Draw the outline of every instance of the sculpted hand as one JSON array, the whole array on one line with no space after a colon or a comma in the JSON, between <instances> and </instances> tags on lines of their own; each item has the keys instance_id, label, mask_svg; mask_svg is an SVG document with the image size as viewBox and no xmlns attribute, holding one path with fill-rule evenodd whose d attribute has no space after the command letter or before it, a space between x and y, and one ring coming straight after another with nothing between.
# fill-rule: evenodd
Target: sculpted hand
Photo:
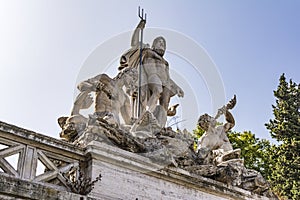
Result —
<instances>
[{"instance_id":1,"label":"sculpted hand","mask_svg":"<svg viewBox=\"0 0 300 200\"><path fill-rule=\"evenodd\" d=\"M184 97L184 92L181 88L177 88L177 93L178 97Z\"/></svg>"},{"instance_id":2,"label":"sculpted hand","mask_svg":"<svg viewBox=\"0 0 300 200\"><path fill-rule=\"evenodd\" d=\"M137 28L144 29L145 27L146 21L145 20L141 20L138 25Z\"/></svg>"},{"instance_id":3,"label":"sculpted hand","mask_svg":"<svg viewBox=\"0 0 300 200\"><path fill-rule=\"evenodd\" d=\"M224 106L219 109L218 110L216 117L215 116L216 119L222 115L226 113L227 109L226 106Z\"/></svg>"}]
</instances>

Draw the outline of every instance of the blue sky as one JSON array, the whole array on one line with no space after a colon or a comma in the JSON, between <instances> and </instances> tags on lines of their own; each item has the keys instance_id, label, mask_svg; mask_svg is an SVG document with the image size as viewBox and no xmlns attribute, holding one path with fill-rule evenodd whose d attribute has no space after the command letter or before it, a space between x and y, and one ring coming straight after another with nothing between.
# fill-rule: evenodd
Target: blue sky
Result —
<instances>
[{"instance_id":1,"label":"blue sky","mask_svg":"<svg viewBox=\"0 0 300 200\"><path fill-rule=\"evenodd\" d=\"M273 90L277 88L279 76L284 72L287 78L300 83L300 55L300 20L300 1L245 0L211 1L88 1L48 1L44 0L34 1L30 0L24 1L0 0L0 89L1 93L0 108L0 120L57 138L60 129L56 121L59 116L69 115L73 102L74 92L78 77L84 63L94 50L107 41L125 32L132 31L138 22L137 13L137 7L142 6L148 14L145 32L147 35L147 27L170 30L177 32L189 38L202 47L216 66L224 85L226 100L237 94L238 103L233 112L236 119L236 131L250 130L261 138L270 138L269 134L264 125L272 116L272 110L271 106L274 102ZM198 103L197 116L205 112L216 112L206 106L210 98L204 80L191 80L199 78L191 76L185 79L190 83L197 97ZM182 65L189 67L181 58L170 54L166 57L170 64L170 68ZM182 110L192 109L195 105L188 105L189 109L182 106ZM122 52L122 48L115 51ZM145 42L151 43L151 39ZM130 44L128 40L128 49Z\"/></svg>"}]
</instances>

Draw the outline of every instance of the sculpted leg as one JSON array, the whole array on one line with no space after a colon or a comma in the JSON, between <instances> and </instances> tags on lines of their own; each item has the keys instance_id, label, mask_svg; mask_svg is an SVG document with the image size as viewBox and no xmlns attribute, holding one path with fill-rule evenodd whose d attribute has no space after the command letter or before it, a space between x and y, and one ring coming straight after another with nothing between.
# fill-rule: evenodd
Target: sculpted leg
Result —
<instances>
[{"instance_id":1,"label":"sculpted leg","mask_svg":"<svg viewBox=\"0 0 300 200\"><path fill-rule=\"evenodd\" d=\"M126 124L130 124L131 122L131 108L129 99L126 99L123 106L122 105L120 109L121 115L125 123Z\"/></svg>"},{"instance_id":2,"label":"sculpted leg","mask_svg":"<svg viewBox=\"0 0 300 200\"><path fill-rule=\"evenodd\" d=\"M169 106L170 98L170 90L164 87L163 91L160 96L159 101L160 105L164 107L163 108L167 111Z\"/></svg>"},{"instance_id":3,"label":"sculpted leg","mask_svg":"<svg viewBox=\"0 0 300 200\"><path fill-rule=\"evenodd\" d=\"M153 112L156 106L162 92L162 87L161 85L153 84L149 84L149 88L152 94L151 95L149 99L147 104L151 112Z\"/></svg>"},{"instance_id":4,"label":"sculpted leg","mask_svg":"<svg viewBox=\"0 0 300 200\"><path fill-rule=\"evenodd\" d=\"M163 87L162 82L157 74L153 74L148 77L148 85L147 83L148 89L147 87L148 100L147 105L152 113L153 113L154 110L157 104L162 92L163 92Z\"/></svg>"}]
</instances>

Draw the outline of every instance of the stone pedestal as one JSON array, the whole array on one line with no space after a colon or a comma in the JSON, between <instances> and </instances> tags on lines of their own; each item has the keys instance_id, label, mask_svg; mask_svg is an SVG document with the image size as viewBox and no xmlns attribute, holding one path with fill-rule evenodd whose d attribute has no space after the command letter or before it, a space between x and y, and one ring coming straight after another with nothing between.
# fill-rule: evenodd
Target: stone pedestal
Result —
<instances>
[{"instance_id":1,"label":"stone pedestal","mask_svg":"<svg viewBox=\"0 0 300 200\"><path fill-rule=\"evenodd\" d=\"M90 175L94 180L100 173L102 176L102 181L96 183L95 187L88 196L97 199L155 199L172 200L170 199L194 200L205 199L210 200L233 199L267 199L267 198L254 195L249 192L236 187L228 186L222 183L206 178L191 174L189 172L179 169L166 167L155 163L141 155L128 152L112 146L95 141L89 143L86 149L86 154L90 156L88 163Z\"/></svg>"}]
</instances>

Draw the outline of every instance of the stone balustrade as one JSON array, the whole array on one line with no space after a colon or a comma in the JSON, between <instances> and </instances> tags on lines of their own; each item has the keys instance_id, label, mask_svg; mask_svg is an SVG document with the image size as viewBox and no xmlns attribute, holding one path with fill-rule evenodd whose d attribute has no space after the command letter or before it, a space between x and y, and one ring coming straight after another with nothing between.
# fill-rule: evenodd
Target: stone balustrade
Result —
<instances>
[{"instance_id":1,"label":"stone balustrade","mask_svg":"<svg viewBox=\"0 0 300 200\"><path fill-rule=\"evenodd\" d=\"M80 162L84 162L85 160L84 150L69 143L27 130L2 122L0 122L0 172L1 179L0 194L11 193L15 196L20 195L24 197L28 196L28 192L35 194L31 197L47 195L43 192L50 191L54 194L53 191L70 191L68 184L69 174L70 170L77 171ZM23 192L13 189L14 187L19 189L22 188ZM35 192L31 191L34 184L36 190ZM18 193L20 194L14 194L14 191ZM28 188L28 184L32 186ZM39 188L44 188L40 190Z\"/></svg>"}]
</instances>

